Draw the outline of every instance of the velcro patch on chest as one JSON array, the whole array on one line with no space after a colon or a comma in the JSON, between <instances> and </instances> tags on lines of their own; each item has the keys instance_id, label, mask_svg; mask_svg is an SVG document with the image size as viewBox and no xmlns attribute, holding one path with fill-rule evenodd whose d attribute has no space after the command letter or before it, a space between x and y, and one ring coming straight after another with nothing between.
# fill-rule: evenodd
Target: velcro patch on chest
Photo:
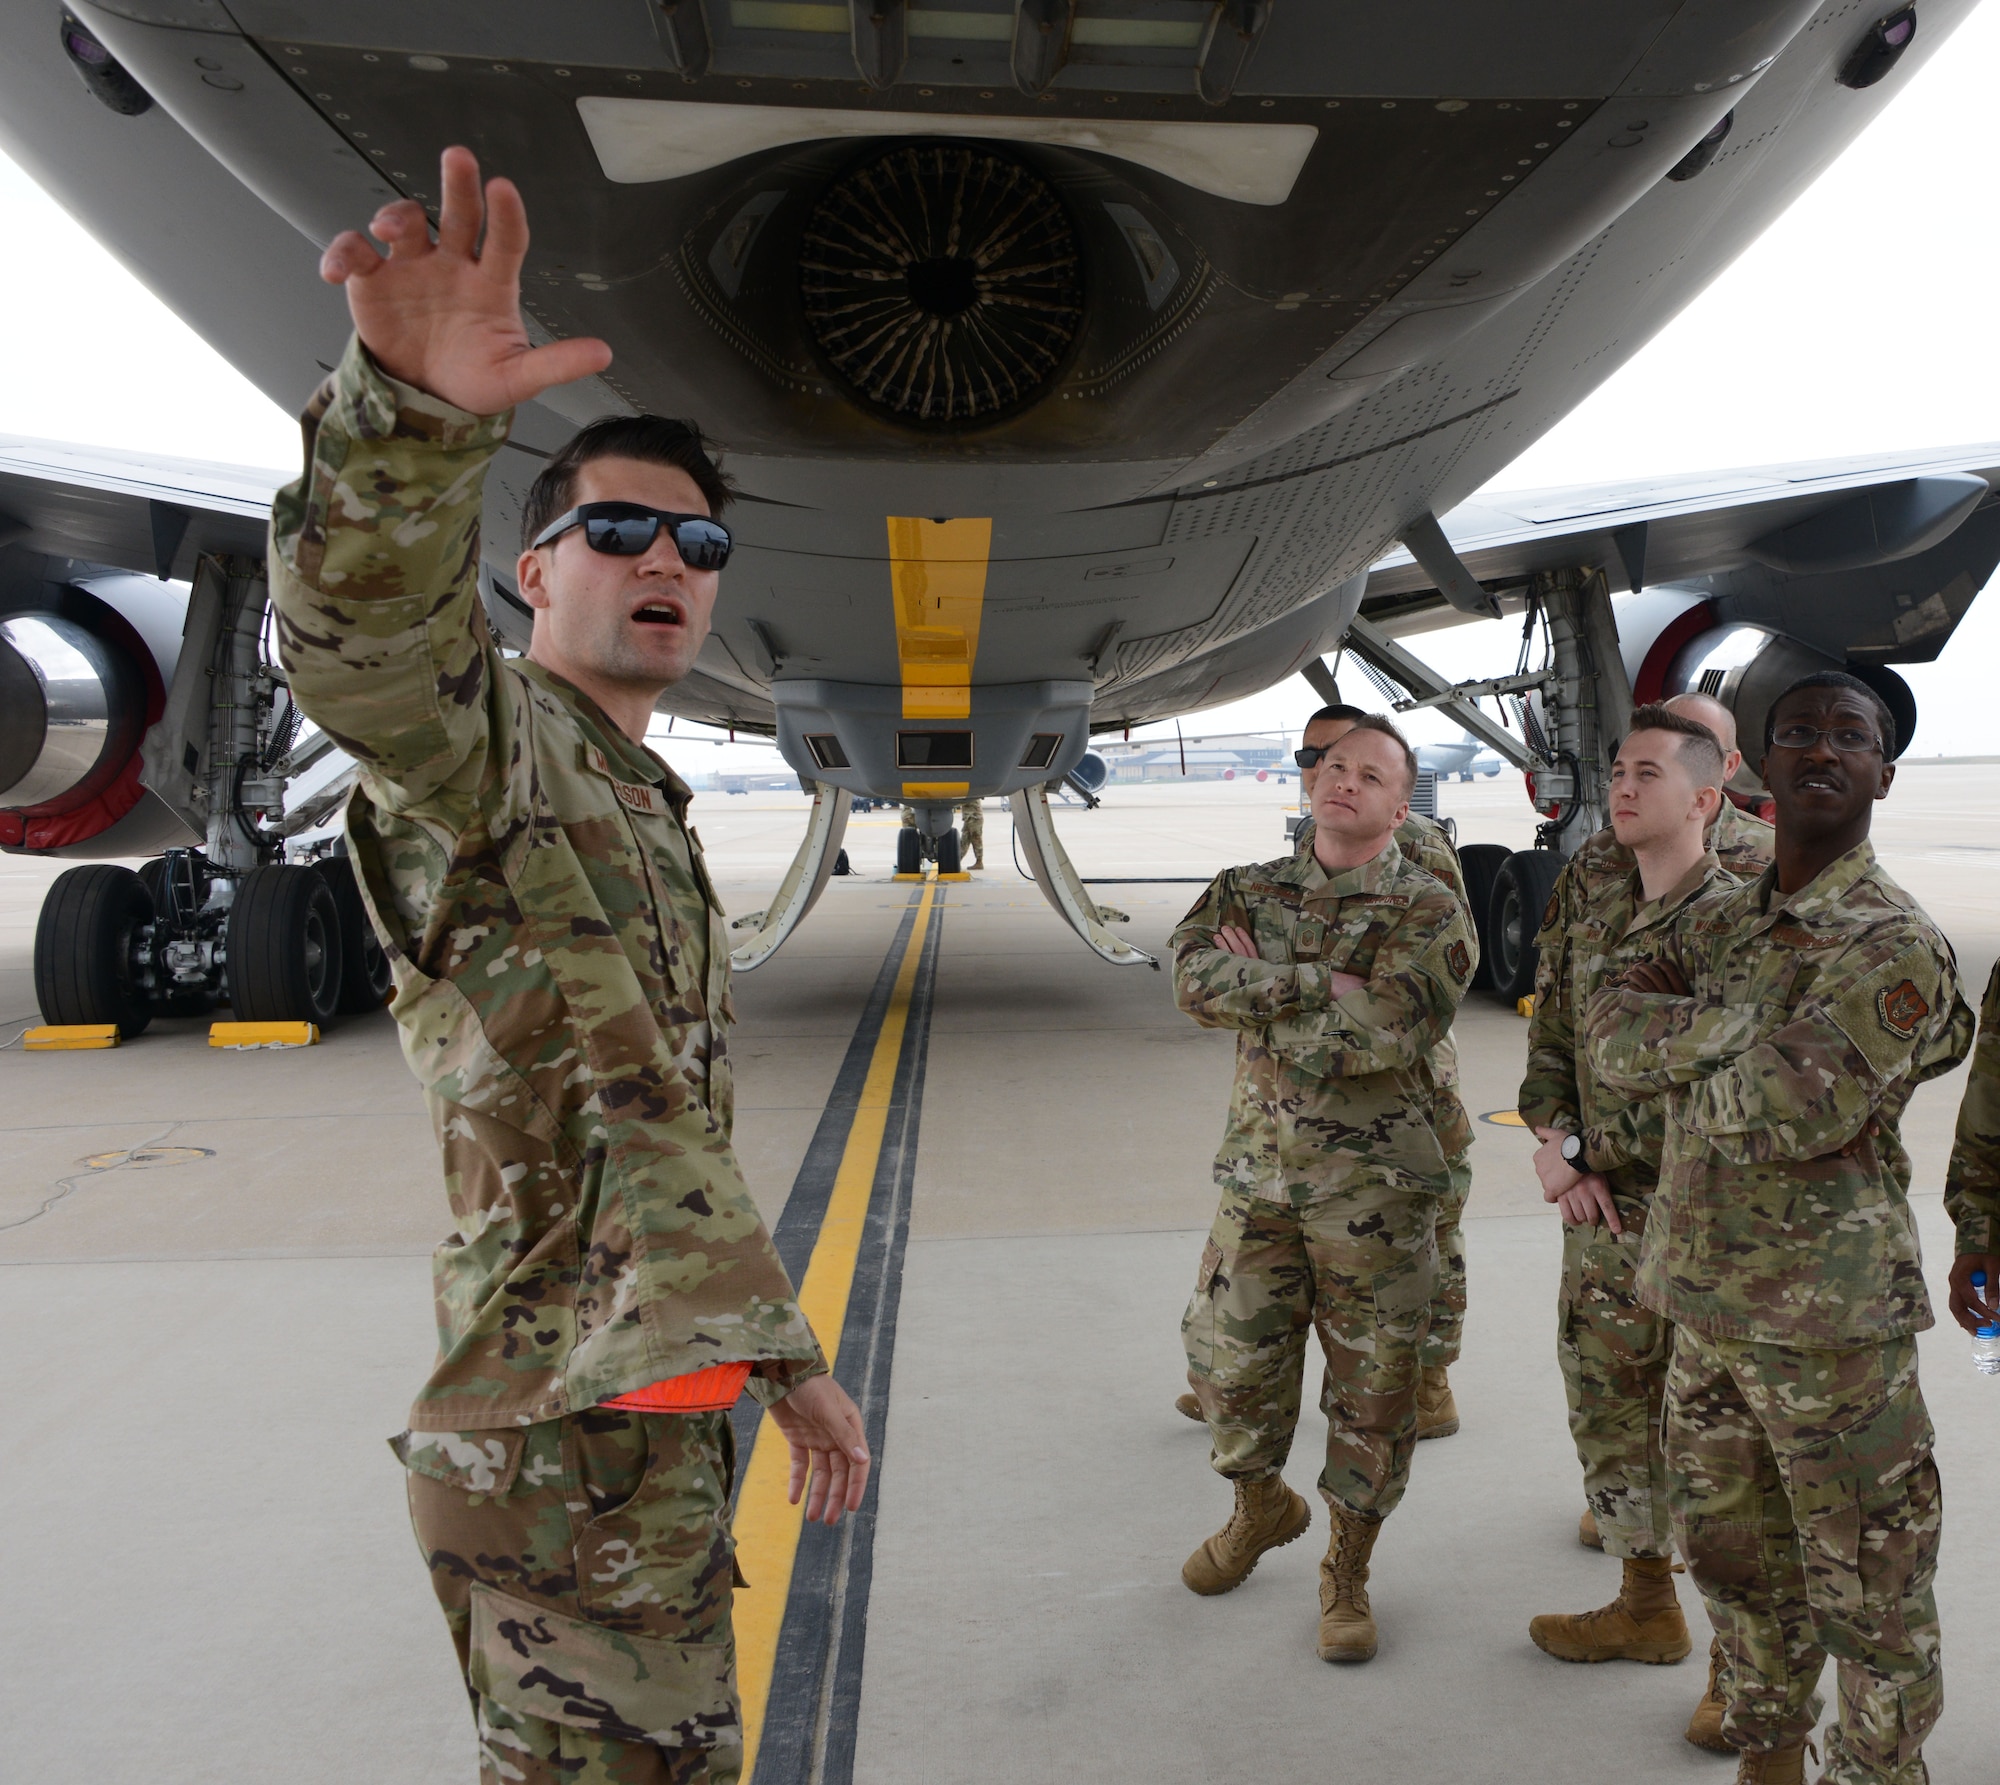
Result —
<instances>
[{"instance_id":1,"label":"velcro patch on chest","mask_svg":"<svg viewBox=\"0 0 2000 1785\"><path fill-rule=\"evenodd\" d=\"M609 781L617 798L627 809L655 816L668 816L671 809L664 794L657 787L626 781L617 775L605 754L598 747L586 745L585 754L589 766Z\"/></svg>"},{"instance_id":2,"label":"velcro patch on chest","mask_svg":"<svg viewBox=\"0 0 2000 1785\"><path fill-rule=\"evenodd\" d=\"M1921 1022L1931 1013L1931 1007L1912 980L1905 977L1897 984L1880 992L1877 1002L1878 1015L1884 1026L1905 1040L1913 1039Z\"/></svg>"},{"instance_id":3,"label":"velcro patch on chest","mask_svg":"<svg viewBox=\"0 0 2000 1785\"><path fill-rule=\"evenodd\" d=\"M1552 891L1546 904L1541 922L1541 927L1544 931L1555 925L1560 913L1561 892L1559 888Z\"/></svg>"}]
</instances>

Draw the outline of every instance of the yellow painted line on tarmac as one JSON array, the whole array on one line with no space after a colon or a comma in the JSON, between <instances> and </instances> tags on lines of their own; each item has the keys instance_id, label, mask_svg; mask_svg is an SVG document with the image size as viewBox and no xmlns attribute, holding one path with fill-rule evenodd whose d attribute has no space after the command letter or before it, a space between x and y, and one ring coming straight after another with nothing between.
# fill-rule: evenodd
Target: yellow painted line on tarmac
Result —
<instances>
[{"instance_id":1,"label":"yellow painted line on tarmac","mask_svg":"<svg viewBox=\"0 0 2000 1785\"><path fill-rule=\"evenodd\" d=\"M836 1357L883 1144L913 993L937 890L927 884L919 902L811 1258L799 1291L799 1302L831 1365ZM803 1507L788 1504L789 1449L767 1419L752 1450L735 1512L736 1554L748 1587L736 1590L733 1613L744 1735L743 1782L750 1785L765 1718L803 1520Z\"/></svg>"}]
</instances>

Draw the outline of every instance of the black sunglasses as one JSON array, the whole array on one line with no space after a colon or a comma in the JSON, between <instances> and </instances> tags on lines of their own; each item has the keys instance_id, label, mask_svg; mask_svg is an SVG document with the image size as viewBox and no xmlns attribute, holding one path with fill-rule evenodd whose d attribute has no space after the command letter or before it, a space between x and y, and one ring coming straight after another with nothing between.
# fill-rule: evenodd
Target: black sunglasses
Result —
<instances>
[{"instance_id":1,"label":"black sunglasses","mask_svg":"<svg viewBox=\"0 0 2000 1785\"><path fill-rule=\"evenodd\" d=\"M708 517L662 511L629 502L607 501L582 504L557 518L533 540L531 550L551 543L568 531L581 527L591 550L608 555L639 556L651 548L663 528L669 531L676 549L689 570L719 571L727 564L734 542L726 526Z\"/></svg>"},{"instance_id":2,"label":"black sunglasses","mask_svg":"<svg viewBox=\"0 0 2000 1785\"><path fill-rule=\"evenodd\" d=\"M1320 763L1332 751L1333 745L1309 746L1300 748L1293 753L1293 758L1298 767L1303 770L1310 770Z\"/></svg>"}]
</instances>

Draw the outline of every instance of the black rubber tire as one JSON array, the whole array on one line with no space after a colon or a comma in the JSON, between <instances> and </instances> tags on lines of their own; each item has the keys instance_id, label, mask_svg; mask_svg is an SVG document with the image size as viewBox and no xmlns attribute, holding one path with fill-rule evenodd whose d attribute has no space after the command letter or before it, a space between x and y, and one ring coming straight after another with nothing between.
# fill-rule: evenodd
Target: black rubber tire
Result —
<instances>
[{"instance_id":1,"label":"black rubber tire","mask_svg":"<svg viewBox=\"0 0 2000 1785\"><path fill-rule=\"evenodd\" d=\"M338 1012L342 989L341 923L332 888L315 866L282 864L256 868L241 878L227 924L227 959L230 1002L238 1021L328 1023Z\"/></svg>"},{"instance_id":2,"label":"black rubber tire","mask_svg":"<svg viewBox=\"0 0 2000 1785\"><path fill-rule=\"evenodd\" d=\"M1494 881L1487 927L1492 938L1491 964L1492 988L1510 1005L1534 993L1538 953L1534 940L1565 860L1559 852L1539 849L1511 854Z\"/></svg>"},{"instance_id":3,"label":"black rubber tire","mask_svg":"<svg viewBox=\"0 0 2000 1785\"><path fill-rule=\"evenodd\" d=\"M391 965L371 922L359 890L351 860L344 855L332 855L314 864L332 891L340 920L342 967L338 1015L362 1015L384 1006L393 988Z\"/></svg>"},{"instance_id":4,"label":"black rubber tire","mask_svg":"<svg viewBox=\"0 0 2000 1785\"><path fill-rule=\"evenodd\" d=\"M958 831L954 828L946 831L936 841L936 860L939 874L961 872L961 844Z\"/></svg>"},{"instance_id":5,"label":"black rubber tire","mask_svg":"<svg viewBox=\"0 0 2000 1785\"><path fill-rule=\"evenodd\" d=\"M921 841L914 827L905 826L898 833L896 853L896 872L904 874L915 874L922 872L922 856Z\"/></svg>"},{"instance_id":6,"label":"black rubber tire","mask_svg":"<svg viewBox=\"0 0 2000 1785\"><path fill-rule=\"evenodd\" d=\"M1502 846L1487 844L1468 844L1457 848L1468 905L1473 917L1480 953L1480 962L1468 989L1490 989L1493 983L1491 972L1491 950L1487 922L1495 879L1511 852Z\"/></svg>"},{"instance_id":7,"label":"black rubber tire","mask_svg":"<svg viewBox=\"0 0 2000 1785\"><path fill-rule=\"evenodd\" d=\"M144 1032L154 1015L147 993L131 963L135 932L155 921L151 896L137 872L114 864L93 863L69 869L52 884L41 907L33 952L37 1004L48 1025L117 1024L121 1037L128 1040Z\"/></svg>"}]
</instances>

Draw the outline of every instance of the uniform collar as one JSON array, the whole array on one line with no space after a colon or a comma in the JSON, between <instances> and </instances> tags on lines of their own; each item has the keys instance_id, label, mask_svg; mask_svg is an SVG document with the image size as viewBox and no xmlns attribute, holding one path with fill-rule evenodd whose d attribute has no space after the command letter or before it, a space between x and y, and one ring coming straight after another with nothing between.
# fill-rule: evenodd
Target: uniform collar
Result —
<instances>
[{"instance_id":1,"label":"uniform collar","mask_svg":"<svg viewBox=\"0 0 2000 1785\"><path fill-rule=\"evenodd\" d=\"M684 809L693 791L649 748L630 739L588 694L554 671L525 657L513 660L512 666L566 707L577 720L589 743L594 744L607 760L615 777L658 788L677 809Z\"/></svg>"},{"instance_id":2,"label":"uniform collar","mask_svg":"<svg viewBox=\"0 0 2000 1785\"><path fill-rule=\"evenodd\" d=\"M1838 920L1853 888L1877 868L1877 859L1870 840L1866 840L1833 861L1805 886L1788 895L1777 891L1775 862L1758 880L1759 901L1769 922L1787 914L1806 927Z\"/></svg>"},{"instance_id":3,"label":"uniform collar","mask_svg":"<svg viewBox=\"0 0 2000 1785\"><path fill-rule=\"evenodd\" d=\"M1628 926L1628 935L1672 916L1701 891L1721 870L1720 859L1712 847L1671 887L1656 900L1641 903ZM1639 886L1636 862L1633 869L1635 887Z\"/></svg>"},{"instance_id":4,"label":"uniform collar","mask_svg":"<svg viewBox=\"0 0 2000 1785\"><path fill-rule=\"evenodd\" d=\"M1310 897L1336 899L1382 892L1396 876L1403 857L1393 834L1384 849L1372 859L1330 876L1312 853L1302 858L1300 881Z\"/></svg>"}]
</instances>

